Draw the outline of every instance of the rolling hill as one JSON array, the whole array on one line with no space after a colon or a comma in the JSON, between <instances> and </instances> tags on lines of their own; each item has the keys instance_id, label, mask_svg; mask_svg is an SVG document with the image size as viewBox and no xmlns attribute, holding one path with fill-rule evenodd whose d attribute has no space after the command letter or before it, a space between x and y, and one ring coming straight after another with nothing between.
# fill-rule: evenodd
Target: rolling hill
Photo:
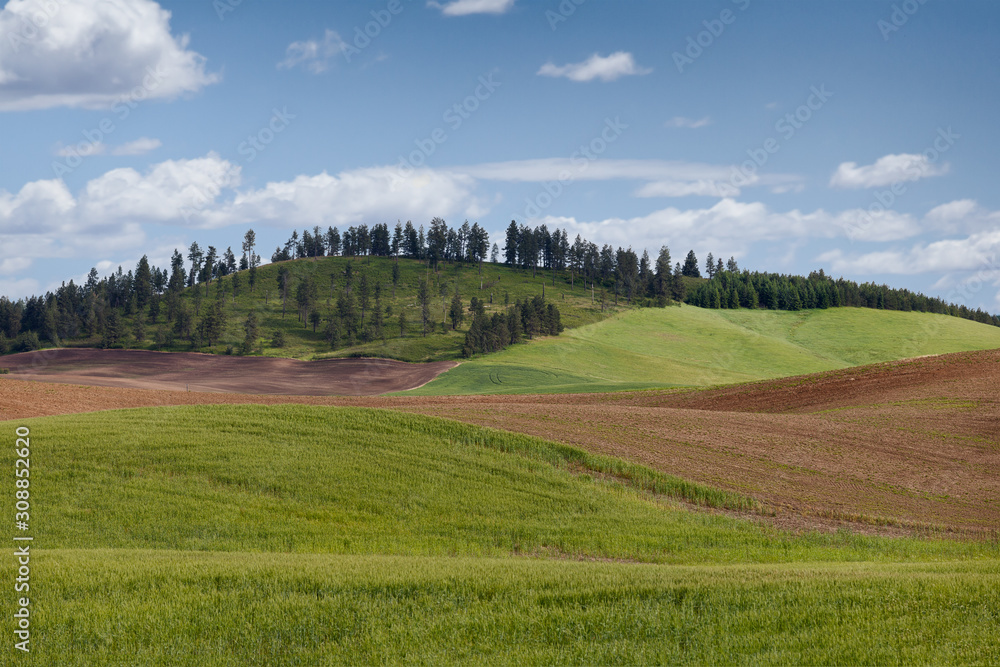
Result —
<instances>
[{"instance_id":1,"label":"rolling hill","mask_svg":"<svg viewBox=\"0 0 1000 667\"><path fill-rule=\"evenodd\" d=\"M393 285L393 260L385 257L336 257L298 259L268 264L257 269L255 289L251 294L247 270L239 272L239 292L233 297L233 275L181 290L179 300L199 319L222 293L224 297L224 324L218 340L195 347L188 338L175 334L174 325L166 320L166 296L161 297L160 313L153 321L144 316L143 339L134 338L136 314L123 316L124 346L137 349L223 353L229 348L238 348L244 337L244 324L251 309L258 315L261 355L303 359L352 356L368 356L415 362L459 359L465 331L469 325L468 305L473 296L485 302L489 313L506 308L504 304L543 295L559 307L566 328L599 321L613 312L612 306L603 312L590 291L560 275L554 282L551 274L510 268L499 264L484 264L481 274L476 264L442 264L436 272L423 261L399 259L399 280ZM346 286L346 267L351 266L354 299L358 299L361 276L368 278L370 305L365 321L370 323L376 283L381 286L381 306L389 312L385 319L385 338L368 341L343 339L334 351L325 338L324 326ZM312 324L299 318L296 302L297 288L310 279L316 287L314 306L323 320L314 332ZM453 331L445 316L456 287L466 308L466 321L460 331ZM431 330L423 336L417 288L427 279L430 293ZM102 343L100 334L64 340L63 345L97 347ZM287 298L283 307L278 278L280 269L289 270ZM398 323L400 311L405 313L407 323L402 337ZM281 332L286 343L279 347L272 343L276 332Z\"/></svg>"},{"instance_id":2,"label":"rolling hill","mask_svg":"<svg viewBox=\"0 0 1000 667\"><path fill-rule=\"evenodd\" d=\"M38 500L31 572L33 628L43 628L30 657L40 664L200 664L412 662L487 662L494 663L727 661L735 656L769 662L990 662L1000 658L994 627L1000 580L996 543L874 538L842 532L792 534L736 518L693 510L676 499L740 506L740 497L685 483L636 465L540 440L426 417L377 410L247 405L152 408L23 420L32 441L31 495ZM0 567L11 581L17 564L10 557ZM6 494L0 504L10 515L14 496ZM12 470L12 448L3 461Z\"/></svg>"},{"instance_id":3,"label":"rolling hill","mask_svg":"<svg viewBox=\"0 0 1000 667\"><path fill-rule=\"evenodd\" d=\"M805 374L903 358L1000 347L1000 328L945 315L852 308L800 311L738 310L710 310L686 306L632 310L566 332L558 337L543 339L465 362L409 395L591 392L678 386L707 386Z\"/></svg>"}]
</instances>

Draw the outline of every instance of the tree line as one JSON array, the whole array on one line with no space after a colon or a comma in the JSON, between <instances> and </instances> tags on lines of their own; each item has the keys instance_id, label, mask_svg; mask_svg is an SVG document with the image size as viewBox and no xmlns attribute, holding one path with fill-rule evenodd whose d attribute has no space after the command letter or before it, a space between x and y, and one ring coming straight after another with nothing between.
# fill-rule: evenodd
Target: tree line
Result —
<instances>
[{"instance_id":1,"label":"tree line","mask_svg":"<svg viewBox=\"0 0 1000 667\"><path fill-rule=\"evenodd\" d=\"M726 268L713 271L710 279L698 285L687 297L686 302L699 307L716 309L755 308L788 310L823 309L834 307L858 307L875 309L944 314L959 317L994 326L1000 326L1000 318L979 309L972 310L963 305L950 304L941 299L905 289L896 289L870 282L861 284L841 278L835 280L820 270L812 273L807 277L780 274L730 270Z\"/></svg>"},{"instance_id":2,"label":"tree line","mask_svg":"<svg viewBox=\"0 0 1000 667\"><path fill-rule=\"evenodd\" d=\"M341 232L338 227L328 227L325 232L318 226L299 235L296 229L283 246L277 246L271 257L272 262L320 256L361 256L400 257L427 261L435 269L441 261L479 263L486 261L489 250L489 234L477 223L469 224L468 219L460 227L450 228L442 218L434 217L426 233L423 224L416 228L411 221L396 224L391 233L388 224L362 225L352 226Z\"/></svg>"}]
</instances>

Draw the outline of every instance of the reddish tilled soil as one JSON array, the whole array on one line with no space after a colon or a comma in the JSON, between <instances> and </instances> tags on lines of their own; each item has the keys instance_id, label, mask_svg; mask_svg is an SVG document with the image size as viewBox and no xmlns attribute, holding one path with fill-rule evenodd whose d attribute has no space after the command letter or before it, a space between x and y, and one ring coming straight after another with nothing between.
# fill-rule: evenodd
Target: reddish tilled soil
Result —
<instances>
[{"instance_id":1,"label":"reddish tilled soil","mask_svg":"<svg viewBox=\"0 0 1000 667\"><path fill-rule=\"evenodd\" d=\"M456 364L452 362L412 364L382 359L332 359L306 362L296 360L261 357L246 357L188 353L165 353L135 350L108 350L67 348L30 352L3 357L0 362L17 379L114 387L250 394L327 396L332 395L374 395L419 387Z\"/></svg>"},{"instance_id":2,"label":"reddish tilled soil","mask_svg":"<svg viewBox=\"0 0 1000 667\"><path fill-rule=\"evenodd\" d=\"M381 407L451 418L465 422L527 433L636 461L677 476L753 496L777 513L784 527L824 527L843 520L895 534L902 529L939 528L963 533L997 535L1000 525L1000 350L915 359L800 377L706 390L527 396L426 397L365 397L353 398L235 395L43 385L0 376L0 419L125 407L201 403L300 403Z\"/></svg>"}]
</instances>

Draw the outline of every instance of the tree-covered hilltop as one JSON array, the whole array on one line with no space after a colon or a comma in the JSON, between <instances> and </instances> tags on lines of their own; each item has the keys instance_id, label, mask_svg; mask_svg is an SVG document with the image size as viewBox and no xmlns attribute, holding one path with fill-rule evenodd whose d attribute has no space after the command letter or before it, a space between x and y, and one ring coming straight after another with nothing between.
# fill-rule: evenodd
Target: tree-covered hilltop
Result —
<instances>
[{"instance_id":1,"label":"tree-covered hilltop","mask_svg":"<svg viewBox=\"0 0 1000 667\"><path fill-rule=\"evenodd\" d=\"M566 230L509 224L502 250L477 223L450 227L438 217L427 228L408 223L366 225L297 231L271 255L271 264L262 264L252 228L239 242L240 253L192 243L185 255L175 249L168 269L152 266L144 255L134 269L102 277L93 268L83 286L70 281L53 292L16 301L0 297L0 353L24 351L47 345L77 345L268 354L299 357L325 354L382 356L410 360L432 360L493 351L518 340L509 317L516 310L525 338L597 321L616 308L662 306L683 302L706 308L760 308L790 310L848 306L947 314L999 326L998 317L904 289L832 278L819 271L806 277L742 271L734 257L724 262L708 254L703 279L696 254L689 250L683 262L675 261L665 244L653 260L647 252L596 244L577 235L572 243ZM550 326L555 308L559 326Z\"/></svg>"}]
</instances>

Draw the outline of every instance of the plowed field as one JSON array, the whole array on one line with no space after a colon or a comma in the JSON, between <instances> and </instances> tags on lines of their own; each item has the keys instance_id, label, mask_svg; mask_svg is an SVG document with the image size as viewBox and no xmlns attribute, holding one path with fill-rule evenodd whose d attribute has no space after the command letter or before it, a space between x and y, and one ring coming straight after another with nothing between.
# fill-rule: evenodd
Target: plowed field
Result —
<instances>
[{"instance_id":1,"label":"plowed field","mask_svg":"<svg viewBox=\"0 0 1000 667\"><path fill-rule=\"evenodd\" d=\"M399 409L532 434L639 462L674 475L757 497L782 520L807 527L826 520L858 522L865 526L893 529L933 527L972 533L996 533L1000 528L1000 388L1000 350L922 358L806 376L707 390L535 396L391 397L348 398L245 395L79 387L18 381L12 376L0 378L0 415L7 418L137 406L201 403L290 402L361 405Z\"/></svg>"},{"instance_id":2,"label":"plowed field","mask_svg":"<svg viewBox=\"0 0 1000 667\"><path fill-rule=\"evenodd\" d=\"M278 395L373 395L419 387L456 364L452 362L413 364L383 359L334 359L307 361L280 358L228 356L188 353L165 353L137 350L110 350L67 348L36 351L4 357L0 362L15 377L36 381L150 389Z\"/></svg>"}]
</instances>

